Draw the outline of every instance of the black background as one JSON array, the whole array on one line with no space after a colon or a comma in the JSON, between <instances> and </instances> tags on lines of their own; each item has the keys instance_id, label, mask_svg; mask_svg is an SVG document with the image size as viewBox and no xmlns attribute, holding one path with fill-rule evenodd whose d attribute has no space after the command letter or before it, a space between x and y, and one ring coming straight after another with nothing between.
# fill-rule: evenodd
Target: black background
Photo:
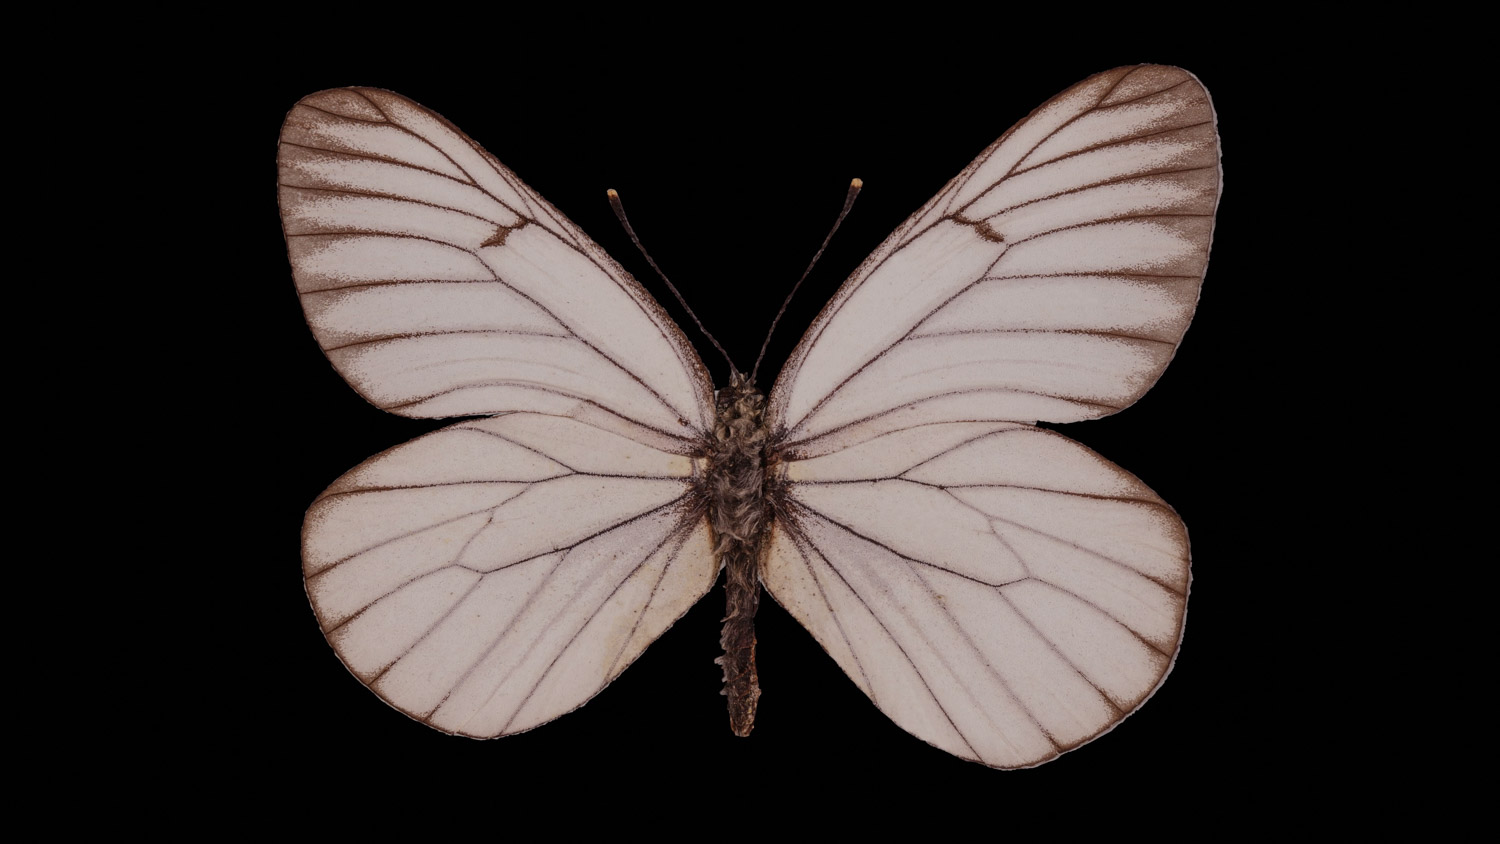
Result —
<instances>
[{"instance_id":1,"label":"black background","mask_svg":"<svg viewBox=\"0 0 1500 844\"><path fill-rule=\"evenodd\" d=\"M953 804L978 812L1018 808L1066 821L1114 808L1151 816L1192 797L1224 795L1225 778L1275 766L1305 747L1278 731L1293 692L1284 658L1299 599L1275 585L1276 573L1308 562L1270 550L1266 410L1280 400L1277 373L1288 369L1265 338L1296 333L1299 316L1285 307L1285 266L1271 264L1267 210L1282 205L1281 135L1268 125L1286 117L1284 90L1299 74L1292 63L1272 73L1248 58L1154 42L1099 50L1057 49L1042 59L985 48L978 37L904 53L889 43L807 37L667 51L596 41L543 50L505 43L482 70L374 51L305 52L254 81L241 131L251 156L242 198L251 224L235 234L251 256L232 307L248 321L256 435L235 457L257 490L243 534L226 543L244 608L231 683L236 736L226 754L274 763L292 782L339 789L507 788L542 794L560 788L659 795L663 813L681 795L754 788L756 803L814 801L851 787L864 809L902 814ZM751 365L772 315L829 228L851 177L863 178L865 190L773 338L760 380L766 388L816 312L867 253L1008 127L1053 95L1094 72L1142 61L1177 64L1196 73L1215 98L1226 183L1208 272L1196 319L1166 374L1141 401L1116 416L1059 428L1135 474L1178 510L1191 533L1194 577L1186 635L1176 667L1156 696L1109 734L1033 771L997 772L933 749L894 726L774 601L764 600L758 622L762 707L751 738L729 733L715 659L723 592L717 587L587 706L525 734L484 742L443 735L389 708L348 673L323 640L303 592L298 551L302 514L323 488L365 458L441 425L387 415L362 401L329 366L303 324L275 206L275 139L281 120L298 98L322 88L361 84L392 89L444 115L505 163L625 265L685 328L719 385L727 372L635 251L605 203L605 188L617 188L642 240L741 368ZM405 812L400 799L369 811Z\"/></svg>"}]
</instances>

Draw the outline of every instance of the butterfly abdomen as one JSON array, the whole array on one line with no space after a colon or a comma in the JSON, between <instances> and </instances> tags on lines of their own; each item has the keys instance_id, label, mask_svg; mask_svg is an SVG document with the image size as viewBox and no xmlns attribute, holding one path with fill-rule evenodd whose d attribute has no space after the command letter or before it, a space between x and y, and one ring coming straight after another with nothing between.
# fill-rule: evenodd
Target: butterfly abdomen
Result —
<instances>
[{"instance_id":1,"label":"butterfly abdomen","mask_svg":"<svg viewBox=\"0 0 1500 844\"><path fill-rule=\"evenodd\" d=\"M715 552L726 572L726 612L721 639L724 655L718 660L723 668L732 730L739 736L747 736L753 727L759 691L756 673L754 619L759 603L759 568L769 513L765 492L767 466L766 451L769 435L764 419L765 397L736 372L729 386L719 391L704 490L716 539Z\"/></svg>"}]
</instances>

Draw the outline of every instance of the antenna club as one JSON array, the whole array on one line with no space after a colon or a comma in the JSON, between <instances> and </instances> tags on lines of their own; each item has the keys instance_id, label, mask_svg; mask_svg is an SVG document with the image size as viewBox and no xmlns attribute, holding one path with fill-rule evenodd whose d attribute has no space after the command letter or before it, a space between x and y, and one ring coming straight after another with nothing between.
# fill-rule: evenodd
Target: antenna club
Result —
<instances>
[{"instance_id":1,"label":"antenna club","mask_svg":"<svg viewBox=\"0 0 1500 844\"><path fill-rule=\"evenodd\" d=\"M862 179L855 177L851 182L851 188L857 190L862 188L863 184Z\"/></svg>"},{"instance_id":2,"label":"antenna club","mask_svg":"<svg viewBox=\"0 0 1500 844\"><path fill-rule=\"evenodd\" d=\"M607 196L611 199L618 199L618 194L616 190L611 188L606 190Z\"/></svg>"}]
</instances>

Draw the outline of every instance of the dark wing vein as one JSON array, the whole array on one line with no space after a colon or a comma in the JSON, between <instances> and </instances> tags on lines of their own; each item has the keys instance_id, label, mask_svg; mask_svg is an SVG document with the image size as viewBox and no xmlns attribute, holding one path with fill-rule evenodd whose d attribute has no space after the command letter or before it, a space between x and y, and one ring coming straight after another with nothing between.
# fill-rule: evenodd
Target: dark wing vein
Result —
<instances>
[{"instance_id":1,"label":"dark wing vein","mask_svg":"<svg viewBox=\"0 0 1500 844\"><path fill-rule=\"evenodd\" d=\"M425 526L388 537L370 546L363 548L320 569L315 574L321 575L351 560L395 542L445 526L485 511L496 509L514 500L528 490L523 490L497 503L459 514ZM353 490L351 491L331 494L319 499L319 501L332 497L367 492L363 490ZM521 485L517 482L496 481L491 483L513 483Z\"/></svg>"},{"instance_id":2,"label":"dark wing vein","mask_svg":"<svg viewBox=\"0 0 1500 844\"><path fill-rule=\"evenodd\" d=\"M534 336L566 339L568 335L531 330L494 329L453 329L449 330L416 333L391 334L339 345L326 346L324 351L331 352L379 344L410 340L418 340L453 335L525 336ZM457 362L457 358L447 362ZM468 358L462 360L473 360L476 358Z\"/></svg>"},{"instance_id":3,"label":"dark wing vein","mask_svg":"<svg viewBox=\"0 0 1500 844\"><path fill-rule=\"evenodd\" d=\"M521 607L481 653L458 678L438 702L424 715L428 717L445 703L452 693L462 686L472 674L475 669L487 659L511 631L516 620L524 614L524 608L530 605L539 590L545 587L555 576L560 568L567 563L568 556L581 545L595 538L675 506L686 498L688 494L618 522L609 527L579 539L565 546L559 547L527 559L536 559L553 554L562 554L547 576L539 579L538 583ZM556 615L542 629L525 650L528 654L556 621ZM510 675L508 673L499 680L501 686ZM525 660L517 660L515 667L519 667ZM475 709L475 714L482 710L482 706ZM569 603L577 597L576 591L574 597ZM585 583L580 589L587 587Z\"/></svg>"},{"instance_id":4,"label":"dark wing vein","mask_svg":"<svg viewBox=\"0 0 1500 844\"><path fill-rule=\"evenodd\" d=\"M922 397L914 401L903 403L836 426L822 432L806 442L813 442L852 427L898 412L925 402L952 396L994 392L1029 395L1062 401L1090 408L1104 410L1120 410L1119 406L1104 402L1010 387L985 386L968 389L953 390ZM1011 422L1016 424L1031 425L1023 420L999 420L988 418L975 418L971 419L953 418L943 422ZM790 459L797 459L795 450L789 453ZM791 432L786 432L783 437L789 439Z\"/></svg>"},{"instance_id":5,"label":"dark wing vein","mask_svg":"<svg viewBox=\"0 0 1500 844\"><path fill-rule=\"evenodd\" d=\"M469 210L441 204L410 196L367 190L357 190L344 187L336 188L295 184L279 180L278 185L288 189L305 192L341 196L361 197L421 206L464 216L492 225L505 228L512 228L499 222ZM458 184L473 187L448 177L443 177ZM289 145L296 145L285 141ZM439 176L443 174L432 174Z\"/></svg>"},{"instance_id":6,"label":"dark wing vein","mask_svg":"<svg viewBox=\"0 0 1500 844\"><path fill-rule=\"evenodd\" d=\"M863 598L826 554L825 555L809 537L808 543L826 567L842 582L852 595L859 599L861 604L901 654L923 685L929 696L975 759L982 758L933 690L924 673L885 622Z\"/></svg>"},{"instance_id":7,"label":"dark wing vein","mask_svg":"<svg viewBox=\"0 0 1500 844\"><path fill-rule=\"evenodd\" d=\"M649 616L652 606L660 595L660 589L668 574L681 559L682 548L693 533L700 528L702 524L686 518L669 539L676 539L676 544L652 587L650 598L637 615L628 634L622 638L620 647L611 663L609 676L616 676L628 666L619 664L625 654L626 649L645 618Z\"/></svg>"},{"instance_id":8,"label":"dark wing vein","mask_svg":"<svg viewBox=\"0 0 1500 844\"><path fill-rule=\"evenodd\" d=\"M1043 195L1002 207L987 215L983 220L991 220L1018 209L1061 197L1083 192L1097 188L1124 184L1149 178L1214 169L1218 169L1213 166L1207 166L1150 170L1134 172L1111 178L1085 183L1066 189ZM957 219L959 215L951 215L946 219Z\"/></svg>"},{"instance_id":9,"label":"dark wing vein","mask_svg":"<svg viewBox=\"0 0 1500 844\"><path fill-rule=\"evenodd\" d=\"M996 515L989 515L988 518L1000 521L1037 534L1074 548L1087 554L1099 558L1141 577L1182 598L1184 593L1165 582L1122 561L1113 558L1103 553L1072 541L1032 526ZM954 495L954 500L960 500Z\"/></svg>"},{"instance_id":10,"label":"dark wing vein","mask_svg":"<svg viewBox=\"0 0 1500 844\"><path fill-rule=\"evenodd\" d=\"M896 557L905 561L939 570L960 578L988 587L1002 586L1014 581L999 584L988 582L938 564L908 556L880 540L858 531L846 523L799 500L794 500L790 502L795 509L804 510L820 519L838 527L847 533L884 550Z\"/></svg>"},{"instance_id":11,"label":"dark wing vein","mask_svg":"<svg viewBox=\"0 0 1500 844\"><path fill-rule=\"evenodd\" d=\"M597 609L571 634L544 671L540 673L507 720L502 732L506 729L548 675L555 664L572 647L579 635L597 615ZM665 537L655 545L645 550L636 563L630 570L619 577L609 595L615 594L621 584L625 582L671 540L679 532L669 531ZM558 621L562 613L554 615L524 650L529 654ZM485 651L484 656L466 671L464 678L455 683L454 689L459 687L478 664L484 660L504 638L503 632ZM684 496L629 520L633 522L655 513L671 508L683 500ZM474 709L474 714L481 712L500 690L509 674L502 678L485 701ZM591 584L584 583L579 586L567 603L571 606ZM568 548L559 564L559 568L567 562L567 557L578 547L577 543ZM598 605L603 608L608 602L608 595ZM557 572L556 567L549 579ZM517 660L518 667L523 661ZM681 542L687 538L683 535Z\"/></svg>"},{"instance_id":12,"label":"dark wing vein","mask_svg":"<svg viewBox=\"0 0 1500 844\"><path fill-rule=\"evenodd\" d=\"M832 606L821 578L809 561L808 549L812 547L811 540L805 535L797 521L794 511L788 511L785 518L778 523L778 527L786 531L796 550L800 561L817 589L817 593L845 644L863 681L863 687L871 699L879 706L880 702L874 685L864 668L863 663L847 632L841 619Z\"/></svg>"},{"instance_id":13,"label":"dark wing vein","mask_svg":"<svg viewBox=\"0 0 1500 844\"><path fill-rule=\"evenodd\" d=\"M969 631L952 612L924 576L907 561L908 569L926 588L933 604L937 606L959 632L975 658L1001 686L1014 704L1024 713L1055 748L1062 749L1057 740L1021 697L1014 690L1009 682L974 640ZM970 698L976 712L987 713L986 707L975 698L975 694L966 682L961 685ZM944 667L948 667L947 661L943 660ZM950 668L955 677L959 674ZM1001 587L995 586L995 590L999 592ZM942 654L938 649L934 648L935 652Z\"/></svg>"},{"instance_id":14,"label":"dark wing vein","mask_svg":"<svg viewBox=\"0 0 1500 844\"><path fill-rule=\"evenodd\" d=\"M1048 648L1052 653L1063 661L1083 680L1099 694L1100 698L1116 712L1116 716L1110 724L1124 716L1125 712L1115 703L1111 695L1101 688L1075 663L1057 646L1055 642L1033 623L1009 597L1002 590L997 590L998 595L1016 615ZM1089 737L1075 742L1072 747L1088 742Z\"/></svg>"}]
</instances>

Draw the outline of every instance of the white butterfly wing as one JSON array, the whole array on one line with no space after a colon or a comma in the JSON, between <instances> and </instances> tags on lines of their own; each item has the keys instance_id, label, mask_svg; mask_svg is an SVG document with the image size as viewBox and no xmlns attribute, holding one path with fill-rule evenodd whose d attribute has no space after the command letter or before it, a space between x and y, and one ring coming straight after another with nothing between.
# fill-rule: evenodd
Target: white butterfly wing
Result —
<instances>
[{"instance_id":1,"label":"white butterfly wing","mask_svg":"<svg viewBox=\"0 0 1500 844\"><path fill-rule=\"evenodd\" d=\"M313 94L297 104L283 126L278 158L282 216L293 272L309 324L335 368L373 405L409 417L447 417L521 410L576 415L607 411L662 435L687 439L712 424L712 385L689 342L645 290L584 234L491 156L438 115L397 95L376 89L337 89Z\"/></svg>"},{"instance_id":2,"label":"white butterfly wing","mask_svg":"<svg viewBox=\"0 0 1500 844\"><path fill-rule=\"evenodd\" d=\"M1160 377L1191 319L1206 265L1220 183L1217 139L1209 96L1193 76L1177 68L1142 66L1096 74L1045 104L996 142L885 241L839 290L798 345L772 391L769 407L790 442L805 453L839 447L816 440L839 430L857 437L919 424L968 420L1068 422L1108 415L1133 403Z\"/></svg>"},{"instance_id":3,"label":"white butterfly wing","mask_svg":"<svg viewBox=\"0 0 1500 844\"><path fill-rule=\"evenodd\" d=\"M327 637L350 671L394 707L443 731L481 737L517 733L578 707L603 688L710 588L717 574L701 497L694 492L694 451L713 420L712 387L695 351L645 290L569 221L444 119L405 98L376 89L341 89L310 95L293 108L283 127L278 158L282 216L294 275L309 324L334 367L373 405L410 417L501 414L448 427L373 457L338 480L310 507L304 527L304 569L309 597Z\"/></svg>"},{"instance_id":4,"label":"white butterfly wing","mask_svg":"<svg viewBox=\"0 0 1500 844\"><path fill-rule=\"evenodd\" d=\"M892 432L832 454L789 465L790 506L778 522L763 576L768 591L809 630L873 701L900 726L943 750L996 767L1037 765L1106 731L1145 700L1169 671L1183 630L1189 577L1187 534L1176 514L1140 481L1067 437L1020 423L942 423Z\"/></svg>"},{"instance_id":5,"label":"white butterfly wing","mask_svg":"<svg viewBox=\"0 0 1500 844\"><path fill-rule=\"evenodd\" d=\"M443 731L481 737L518 733L574 709L600 691L709 589L718 575L706 520L693 494L693 460L571 418L515 413L452 425L369 459L336 481L308 510L303 539L307 591L328 639L351 672L394 707Z\"/></svg>"},{"instance_id":6,"label":"white butterfly wing","mask_svg":"<svg viewBox=\"0 0 1500 844\"><path fill-rule=\"evenodd\" d=\"M771 595L805 625L859 686L901 727L951 753L1001 768L1037 765L1106 731L1145 700L1169 672L1182 634L1190 574L1186 530L1172 509L1134 477L1068 438L1032 427L1036 420L1071 421L1110 414L1140 398L1167 365L1191 317L1206 264L1220 181L1213 113L1206 91L1189 73L1145 65L1099 74L1057 96L1011 130L890 237L837 293L798 347L770 397L773 425L783 439L788 502L776 525L762 579Z\"/></svg>"}]
</instances>

